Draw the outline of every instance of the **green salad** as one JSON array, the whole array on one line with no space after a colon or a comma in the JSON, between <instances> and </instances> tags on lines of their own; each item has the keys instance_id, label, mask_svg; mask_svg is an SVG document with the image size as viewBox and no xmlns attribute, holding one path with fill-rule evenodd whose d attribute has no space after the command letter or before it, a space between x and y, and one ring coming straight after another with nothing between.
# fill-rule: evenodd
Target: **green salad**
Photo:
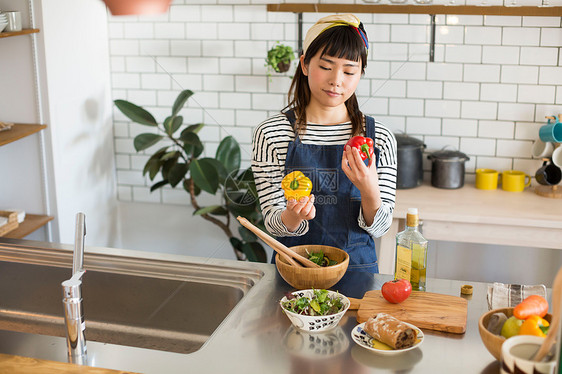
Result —
<instances>
[{"instance_id":1,"label":"green salad","mask_svg":"<svg viewBox=\"0 0 562 374\"><path fill-rule=\"evenodd\" d=\"M313 290L313 294L312 298L306 297L307 296L298 297L290 293L286 293L287 301L282 303L283 308L294 313L311 316L321 316L335 314L340 312L345 308L341 298L337 292L334 296L330 297L327 290Z\"/></svg>"},{"instance_id":2,"label":"green salad","mask_svg":"<svg viewBox=\"0 0 562 374\"><path fill-rule=\"evenodd\" d=\"M311 261L323 267L332 266L337 264L337 261L331 259L321 251L309 253L307 249L308 259Z\"/></svg>"}]
</instances>

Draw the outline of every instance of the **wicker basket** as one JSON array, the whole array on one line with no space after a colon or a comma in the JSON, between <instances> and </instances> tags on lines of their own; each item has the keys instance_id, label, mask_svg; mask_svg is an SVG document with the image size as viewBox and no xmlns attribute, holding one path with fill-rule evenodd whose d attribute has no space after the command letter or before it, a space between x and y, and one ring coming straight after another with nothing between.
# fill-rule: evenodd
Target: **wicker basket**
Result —
<instances>
[{"instance_id":1,"label":"wicker basket","mask_svg":"<svg viewBox=\"0 0 562 374\"><path fill-rule=\"evenodd\" d=\"M8 223L4 225L0 226L0 236L2 236L17 228L19 225L18 220L18 216L17 212L9 211L4 211L0 210L0 216L3 217L7 217L8 219Z\"/></svg>"}]
</instances>

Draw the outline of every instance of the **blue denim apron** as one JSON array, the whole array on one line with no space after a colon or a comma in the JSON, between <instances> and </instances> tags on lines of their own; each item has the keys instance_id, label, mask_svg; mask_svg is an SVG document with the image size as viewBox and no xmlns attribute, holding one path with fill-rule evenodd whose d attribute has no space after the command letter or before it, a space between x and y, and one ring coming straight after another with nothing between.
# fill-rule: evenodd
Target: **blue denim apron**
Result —
<instances>
[{"instance_id":1,"label":"blue denim apron","mask_svg":"<svg viewBox=\"0 0 562 374\"><path fill-rule=\"evenodd\" d=\"M315 196L315 202L316 214L315 218L309 221L309 231L302 236L290 237L281 237L277 239L288 247L299 245L312 244L321 244L344 249L350 256L348 271L362 271L378 273L378 266L374 240L366 231L359 227L358 223L361 201L360 193L343 171L341 167L341 162L345 145L321 145L303 144L298 136L289 144L285 166L285 175L298 169L311 179L313 186L312 192ZM372 117L366 116L366 136L375 139L375 122ZM293 112L289 110L286 114L293 127L295 121ZM380 151L375 146L376 165L378 165Z\"/></svg>"}]
</instances>

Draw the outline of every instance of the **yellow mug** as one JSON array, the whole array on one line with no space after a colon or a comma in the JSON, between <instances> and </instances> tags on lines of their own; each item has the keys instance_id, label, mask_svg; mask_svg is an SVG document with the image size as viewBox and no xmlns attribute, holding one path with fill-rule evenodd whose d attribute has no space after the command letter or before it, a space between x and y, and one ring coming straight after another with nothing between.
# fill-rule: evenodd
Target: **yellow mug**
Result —
<instances>
[{"instance_id":1,"label":"yellow mug","mask_svg":"<svg viewBox=\"0 0 562 374\"><path fill-rule=\"evenodd\" d=\"M481 169L476 169L476 178L475 185L477 189L488 190L493 190L497 189L498 181L498 175L499 175L498 171L491 169Z\"/></svg>"},{"instance_id":2,"label":"yellow mug","mask_svg":"<svg viewBox=\"0 0 562 374\"><path fill-rule=\"evenodd\" d=\"M522 192L526 187L530 186L531 182L531 177L523 172L514 170L510 170L502 172L502 189L506 191L513 192ZM528 181L526 183L525 180L527 177Z\"/></svg>"}]
</instances>

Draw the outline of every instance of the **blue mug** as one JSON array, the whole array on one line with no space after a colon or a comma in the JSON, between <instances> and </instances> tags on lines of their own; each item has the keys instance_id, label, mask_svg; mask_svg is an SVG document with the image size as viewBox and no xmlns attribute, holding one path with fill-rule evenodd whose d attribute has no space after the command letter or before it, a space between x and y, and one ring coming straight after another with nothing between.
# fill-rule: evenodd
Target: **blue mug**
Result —
<instances>
[{"instance_id":1,"label":"blue mug","mask_svg":"<svg viewBox=\"0 0 562 374\"><path fill-rule=\"evenodd\" d=\"M540 139L544 142L553 142L562 143L562 123L559 122L558 117L555 117L555 121L551 123L551 119L549 119L547 124L542 126L539 130L539 135Z\"/></svg>"}]
</instances>

